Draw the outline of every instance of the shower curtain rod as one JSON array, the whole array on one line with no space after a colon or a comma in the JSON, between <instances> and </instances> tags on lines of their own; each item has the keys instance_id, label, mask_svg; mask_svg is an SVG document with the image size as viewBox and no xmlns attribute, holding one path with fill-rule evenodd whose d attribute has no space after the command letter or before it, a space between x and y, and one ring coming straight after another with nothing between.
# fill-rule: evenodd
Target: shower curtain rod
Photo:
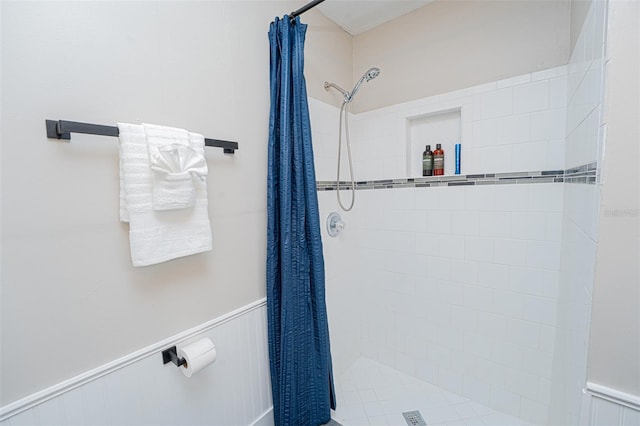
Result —
<instances>
[{"instance_id":1,"label":"shower curtain rod","mask_svg":"<svg viewBox=\"0 0 640 426\"><path fill-rule=\"evenodd\" d=\"M115 137L119 136L119 127L61 120L46 120L47 138L56 139L71 140L71 133L80 133L105 136L111 136ZM223 148L224 153L234 154L235 150L238 149L238 143L230 141L205 138L205 146L212 147Z\"/></svg>"},{"instance_id":2,"label":"shower curtain rod","mask_svg":"<svg viewBox=\"0 0 640 426\"><path fill-rule=\"evenodd\" d=\"M290 13L289 17L291 18L289 19L294 19L295 17L304 13L314 7L323 2L325 0L313 0L302 7Z\"/></svg>"}]
</instances>

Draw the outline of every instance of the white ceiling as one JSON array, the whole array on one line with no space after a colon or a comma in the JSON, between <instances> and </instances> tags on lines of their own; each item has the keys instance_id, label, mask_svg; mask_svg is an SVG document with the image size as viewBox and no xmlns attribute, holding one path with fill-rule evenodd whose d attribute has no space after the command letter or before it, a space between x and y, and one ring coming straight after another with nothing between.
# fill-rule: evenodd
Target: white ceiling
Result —
<instances>
[{"instance_id":1,"label":"white ceiling","mask_svg":"<svg viewBox=\"0 0 640 426\"><path fill-rule=\"evenodd\" d=\"M405 14L421 7L434 0L327 0L316 6L322 13L352 35L356 35L369 30L383 23Z\"/></svg>"}]
</instances>

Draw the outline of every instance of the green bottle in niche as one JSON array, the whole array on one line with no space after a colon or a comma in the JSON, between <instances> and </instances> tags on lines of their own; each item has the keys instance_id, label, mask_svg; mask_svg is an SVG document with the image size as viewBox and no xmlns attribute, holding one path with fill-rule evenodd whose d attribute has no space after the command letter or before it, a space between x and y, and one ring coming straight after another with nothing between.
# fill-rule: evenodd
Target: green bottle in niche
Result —
<instances>
[{"instance_id":1,"label":"green bottle in niche","mask_svg":"<svg viewBox=\"0 0 640 426\"><path fill-rule=\"evenodd\" d=\"M433 163L434 165L433 153L431 150L430 145L427 145L423 154L422 169L422 176L433 176Z\"/></svg>"}]
</instances>

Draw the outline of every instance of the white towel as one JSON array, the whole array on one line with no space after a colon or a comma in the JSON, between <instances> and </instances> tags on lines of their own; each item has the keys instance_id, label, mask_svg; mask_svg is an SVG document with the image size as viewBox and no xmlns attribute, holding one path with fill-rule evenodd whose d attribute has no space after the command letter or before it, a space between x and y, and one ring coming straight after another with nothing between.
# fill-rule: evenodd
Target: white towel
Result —
<instances>
[{"instance_id":1,"label":"white towel","mask_svg":"<svg viewBox=\"0 0 640 426\"><path fill-rule=\"evenodd\" d=\"M193 145L191 141L192 136L187 130L142 123L146 134L151 168L154 172L153 193L153 202L154 210L168 210L192 207L195 202L195 187L194 178L198 178L201 182L205 181L208 171L203 149Z\"/></svg>"},{"instance_id":2,"label":"white towel","mask_svg":"<svg viewBox=\"0 0 640 426\"><path fill-rule=\"evenodd\" d=\"M166 146L160 146L150 151L150 166L154 173L153 194L153 202L154 210L171 210L191 207L195 202L195 184L194 179L199 179L201 183L205 181L208 171L205 157L190 146L175 144L170 144Z\"/></svg>"},{"instance_id":3,"label":"white towel","mask_svg":"<svg viewBox=\"0 0 640 426\"><path fill-rule=\"evenodd\" d=\"M206 180L193 179L195 190L195 202L191 208L157 211L153 208L153 190L154 176L150 166L149 147L145 126L118 122L120 145L120 220L130 224L130 244L133 266L144 266L159 263L180 257L212 250L212 239L208 211ZM204 136L187 132L189 139L189 146L199 154L204 156Z\"/></svg>"}]
</instances>

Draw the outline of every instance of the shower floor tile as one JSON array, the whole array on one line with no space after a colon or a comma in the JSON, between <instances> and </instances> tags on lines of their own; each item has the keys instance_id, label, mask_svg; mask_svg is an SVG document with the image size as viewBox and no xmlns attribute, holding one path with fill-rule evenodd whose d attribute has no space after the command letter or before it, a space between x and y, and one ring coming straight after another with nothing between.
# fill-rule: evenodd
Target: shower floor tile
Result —
<instances>
[{"instance_id":1,"label":"shower floor tile","mask_svg":"<svg viewBox=\"0 0 640 426\"><path fill-rule=\"evenodd\" d=\"M517 418L507 415L423 381L369 359L359 358L346 372L337 378L335 383L338 400L338 409L331 415L344 426L406 426L402 413L418 409L429 426L443 426L462 425L473 426L514 425L523 426L529 424Z\"/></svg>"}]
</instances>

